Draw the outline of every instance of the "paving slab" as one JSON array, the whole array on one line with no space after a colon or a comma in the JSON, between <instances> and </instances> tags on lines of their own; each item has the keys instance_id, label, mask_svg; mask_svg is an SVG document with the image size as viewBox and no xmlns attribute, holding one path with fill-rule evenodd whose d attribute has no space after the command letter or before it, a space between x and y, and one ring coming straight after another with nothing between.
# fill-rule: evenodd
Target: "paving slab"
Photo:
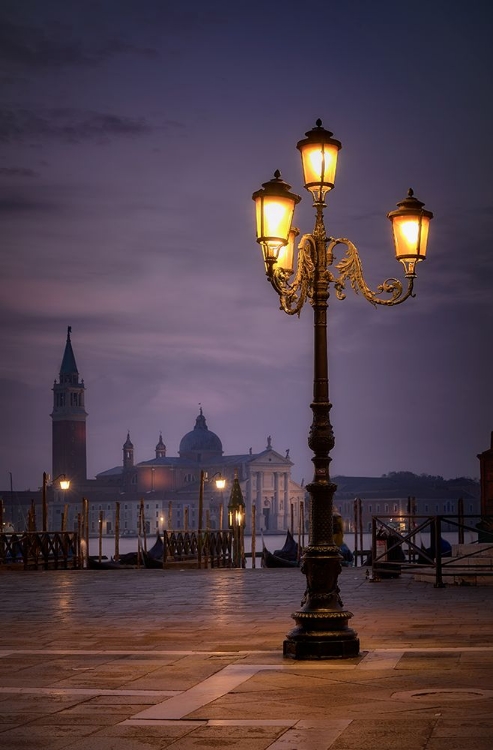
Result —
<instances>
[{"instance_id":1,"label":"paving slab","mask_svg":"<svg viewBox=\"0 0 493 750\"><path fill-rule=\"evenodd\" d=\"M449 586L441 589L406 576L369 583L363 569L346 568L339 579L344 606L355 614L350 624L360 636L361 652L357 658L329 661L294 661L282 658L282 642L294 623L289 615L300 606L305 581L299 570L248 570L0 571L2 626L0 633L0 748L40 750L141 750L171 747L175 750L234 747L240 750L410 750L490 750L493 745L493 588Z\"/></svg>"}]
</instances>

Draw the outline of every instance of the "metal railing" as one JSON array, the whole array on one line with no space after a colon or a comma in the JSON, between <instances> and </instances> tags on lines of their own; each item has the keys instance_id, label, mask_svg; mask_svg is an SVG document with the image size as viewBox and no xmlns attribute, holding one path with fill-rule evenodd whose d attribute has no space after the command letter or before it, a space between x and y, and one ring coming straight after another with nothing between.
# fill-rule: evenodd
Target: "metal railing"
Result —
<instances>
[{"instance_id":1,"label":"metal railing","mask_svg":"<svg viewBox=\"0 0 493 750\"><path fill-rule=\"evenodd\" d=\"M209 530L201 532L200 538L196 531L168 531L164 530L162 536L164 549L163 554L163 566L171 562L198 561L199 553L199 541L200 543L200 552L201 566L205 568L209 567L233 567L233 557L232 553L233 541L233 532L229 530Z\"/></svg>"},{"instance_id":2,"label":"metal railing","mask_svg":"<svg viewBox=\"0 0 493 750\"><path fill-rule=\"evenodd\" d=\"M460 566L459 561L478 557L485 552L493 549L493 517L482 517L482 524L492 531L481 531L477 525L472 526L466 522L467 518L477 520L479 516L447 515L423 516L402 516L401 521L408 529L404 531L397 529L391 522L391 516L372 516L371 580L378 581L381 575L397 577L402 570L415 572L420 569L433 569L435 576L435 587L440 588L446 586L442 578L449 576L463 576L480 572L481 576L493 576L493 570L488 570L479 562ZM477 538L470 544L477 544L479 536L485 542L475 550L451 557L450 550L444 551L442 536L444 524L448 526L447 533L451 533L450 526L457 532L457 544L463 544L465 531L472 532ZM421 539L422 533L430 533L430 547L424 548Z\"/></svg>"},{"instance_id":3,"label":"metal railing","mask_svg":"<svg viewBox=\"0 0 493 750\"><path fill-rule=\"evenodd\" d=\"M75 569L81 567L79 538L76 532L27 532L17 533L0 533L0 564L16 569L37 569L41 567L45 569L71 568Z\"/></svg>"}]
</instances>

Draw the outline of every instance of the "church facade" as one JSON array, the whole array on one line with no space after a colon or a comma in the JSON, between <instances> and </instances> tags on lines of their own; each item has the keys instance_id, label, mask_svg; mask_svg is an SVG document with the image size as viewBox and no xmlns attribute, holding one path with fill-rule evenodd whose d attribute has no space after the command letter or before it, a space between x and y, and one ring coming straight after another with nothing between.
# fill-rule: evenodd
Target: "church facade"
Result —
<instances>
[{"instance_id":1,"label":"church facade","mask_svg":"<svg viewBox=\"0 0 493 750\"><path fill-rule=\"evenodd\" d=\"M123 445L121 464L99 473L95 479L86 479L86 421L84 380L80 380L72 345L69 327L59 377L53 388L54 399L52 415L53 453L53 478L65 473L72 486L66 495L52 488L49 521L50 528L57 529L66 503L69 507L68 528L76 528L82 497L87 498L89 505L89 531L98 533L101 514L103 518L103 533L112 534L115 529L116 502L120 503L120 534L137 534L140 507L143 500L146 529L151 534L164 529L183 529L187 522L190 529L197 529L201 471L206 472L207 478L203 486L203 524L218 529L221 519L227 527L227 508L234 477L238 476L245 503L246 531L251 532L253 521L257 531L281 532L292 526L298 530L306 490L291 479L292 462L288 450L284 456L275 450L269 436L263 450L255 454L251 448L245 454L225 455L220 437L210 430L201 407L192 428L180 441L178 456L168 456L163 437L159 435L154 456L141 461L134 460L136 451L129 432ZM214 480L220 474L226 481L225 489L217 491Z\"/></svg>"}]
</instances>

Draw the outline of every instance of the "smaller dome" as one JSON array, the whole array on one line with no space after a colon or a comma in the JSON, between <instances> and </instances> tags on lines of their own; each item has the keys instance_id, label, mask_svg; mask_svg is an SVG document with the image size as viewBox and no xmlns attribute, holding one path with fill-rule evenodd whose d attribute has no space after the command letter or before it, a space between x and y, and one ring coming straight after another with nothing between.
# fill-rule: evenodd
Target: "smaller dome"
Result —
<instances>
[{"instance_id":1,"label":"smaller dome","mask_svg":"<svg viewBox=\"0 0 493 750\"><path fill-rule=\"evenodd\" d=\"M133 449L134 447L130 439L130 436L128 431L127 436L127 438L123 446L124 449Z\"/></svg>"}]
</instances>

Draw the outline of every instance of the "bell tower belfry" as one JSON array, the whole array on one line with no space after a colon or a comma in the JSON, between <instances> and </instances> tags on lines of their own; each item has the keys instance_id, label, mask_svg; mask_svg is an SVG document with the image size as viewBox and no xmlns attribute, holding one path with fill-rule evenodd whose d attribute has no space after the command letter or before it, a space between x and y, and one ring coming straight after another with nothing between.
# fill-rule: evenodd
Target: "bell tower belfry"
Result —
<instances>
[{"instance_id":1,"label":"bell tower belfry","mask_svg":"<svg viewBox=\"0 0 493 750\"><path fill-rule=\"evenodd\" d=\"M53 479L64 473L70 481L86 481L87 475L86 448L86 422L87 414L84 407L84 394L85 388L83 380L79 382L79 376L70 338L71 330L69 325L67 332L67 338L59 375L59 383L55 380L53 388L52 435L52 465Z\"/></svg>"}]
</instances>

